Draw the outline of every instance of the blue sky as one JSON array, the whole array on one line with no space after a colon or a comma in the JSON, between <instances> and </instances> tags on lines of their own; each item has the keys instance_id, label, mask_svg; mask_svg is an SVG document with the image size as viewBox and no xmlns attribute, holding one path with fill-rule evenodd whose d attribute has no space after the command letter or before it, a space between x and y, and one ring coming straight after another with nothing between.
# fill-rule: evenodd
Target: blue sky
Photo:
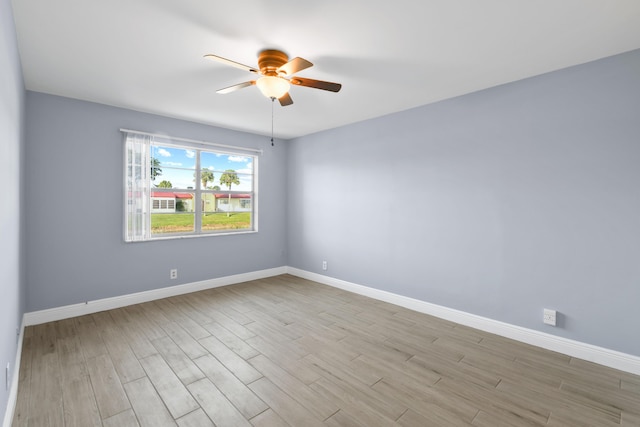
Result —
<instances>
[{"instance_id":1,"label":"blue sky","mask_svg":"<svg viewBox=\"0 0 640 427\"><path fill-rule=\"evenodd\" d=\"M194 175L196 150L152 145L151 157L159 160L161 164L162 174L156 178L153 184L157 185L164 180L170 181L173 188L186 189L190 187L195 188ZM221 154L201 150L201 168L211 170L214 175L214 182L208 182L207 187L218 185L224 190L228 188L220 185L220 177L225 170L231 169L236 171L242 183L232 186L231 191L251 191L251 177L253 170L253 158L249 156Z\"/></svg>"}]
</instances>

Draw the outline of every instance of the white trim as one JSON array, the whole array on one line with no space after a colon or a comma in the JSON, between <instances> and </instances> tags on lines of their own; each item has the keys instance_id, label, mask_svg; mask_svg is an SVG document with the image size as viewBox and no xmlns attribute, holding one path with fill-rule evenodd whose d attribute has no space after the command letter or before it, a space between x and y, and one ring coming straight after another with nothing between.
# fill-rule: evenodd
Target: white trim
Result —
<instances>
[{"instance_id":1,"label":"white trim","mask_svg":"<svg viewBox=\"0 0 640 427\"><path fill-rule=\"evenodd\" d=\"M23 317L7 406L2 427L10 427L13 419L17 397L22 346L25 326L29 326L97 312L188 293L285 274L289 274L400 306L522 342L634 374L640 375L640 357L572 340L498 321L404 296L291 267L284 266L275 268L240 274L147 291L33 312L25 313Z\"/></svg>"},{"instance_id":2,"label":"white trim","mask_svg":"<svg viewBox=\"0 0 640 427\"><path fill-rule=\"evenodd\" d=\"M124 133L129 133L143 135L153 137L161 138L165 139L169 141L178 141L187 143L207 146L211 146L231 150L224 154L238 154L239 151L252 152L250 153L262 154L264 150L259 149L244 147L222 144L211 142L170 136L165 134L160 134L144 132L135 130L125 129L121 128L120 131Z\"/></svg>"},{"instance_id":3,"label":"white trim","mask_svg":"<svg viewBox=\"0 0 640 427\"><path fill-rule=\"evenodd\" d=\"M286 273L286 267L279 267L270 269L212 279L152 290L108 298L32 312L25 313L23 320L24 326L30 326L103 311L174 296L254 280L280 275Z\"/></svg>"},{"instance_id":4,"label":"white trim","mask_svg":"<svg viewBox=\"0 0 640 427\"><path fill-rule=\"evenodd\" d=\"M131 294L49 309L34 312L24 313L17 348L15 365L12 376L12 380L3 423L3 427L11 427L17 401L17 396L23 339L25 327L98 312L102 311L193 292L285 274L287 269L285 266L212 279Z\"/></svg>"},{"instance_id":5,"label":"white trim","mask_svg":"<svg viewBox=\"0 0 640 427\"><path fill-rule=\"evenodd\" d=\"M634 374L640 376L640 357L577 341L487 318L408 297L326 276L287 266L286 272L292 275L376 299L387 302L419 312L435 316L447 320L529 344Z\"/></svg>"},{"instance_id":6,"label":"white trim","mask_svg":"<svg viewBox=\"0 0 640 427\"><path fill-rule=\"evenodd\" d=\"M223 277L137 293L33 312L25 313L23 317L9 395L3 423L3 427L10 427L15 411L17 396L22 347L25 327L125 306L218 287L285 274L289 274L400 306L505 337L634 374L640 375L640 357L635 356L517 326L419 300L291 267L284 266L275 268Z\"/></svg>"},{"instance_id":7,"label":"white trim","mask_svg":"<svg viewBox=\"0 0 640 427\"><path fill-rule=\"evenodd\" d=\"M11 427L17 401L17 397L21 359L21 355L23 343L24 330L25 328L24 315L23 318L18 339L16 355L9 394L3 423L3 427Z\"/></svg>"}]
</instances>

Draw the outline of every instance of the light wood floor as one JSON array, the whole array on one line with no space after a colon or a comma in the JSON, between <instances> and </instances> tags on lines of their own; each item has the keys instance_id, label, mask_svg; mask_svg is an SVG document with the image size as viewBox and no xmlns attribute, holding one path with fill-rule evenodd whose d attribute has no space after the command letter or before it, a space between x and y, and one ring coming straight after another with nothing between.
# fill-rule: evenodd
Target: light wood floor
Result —
<instances>
[{"instance_id":1,"label":"light wood floor","mask_svg":"<svg viewBox=\"0 0 640 427\"><path fill-rule=\"evenodd\" d=\"M554 353L302 279L284 275L26 328L24 337L17 405L12 426L199 426L414 426L640 426L640 377Z\"/></svg>"}]
</instances>

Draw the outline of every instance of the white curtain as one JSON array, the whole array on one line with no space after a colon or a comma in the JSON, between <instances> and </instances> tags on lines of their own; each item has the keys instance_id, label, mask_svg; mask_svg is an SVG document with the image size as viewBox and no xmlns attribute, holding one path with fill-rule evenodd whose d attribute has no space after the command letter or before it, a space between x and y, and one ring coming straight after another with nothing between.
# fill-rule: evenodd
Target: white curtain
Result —
<instances>
[{"instance_id":1,"label":"white curtain","mask_svg":"<svg viewBox=\"0 0 640 427\"><path fill-rule=\"evenodd\" d=\"M126 225L125 230L125 242L149 240L150 236L149 211L150 197L149 193L151 174L150 145L152 137L148 135L125 132L125 218Z\"/></svg>"}]
</instances>

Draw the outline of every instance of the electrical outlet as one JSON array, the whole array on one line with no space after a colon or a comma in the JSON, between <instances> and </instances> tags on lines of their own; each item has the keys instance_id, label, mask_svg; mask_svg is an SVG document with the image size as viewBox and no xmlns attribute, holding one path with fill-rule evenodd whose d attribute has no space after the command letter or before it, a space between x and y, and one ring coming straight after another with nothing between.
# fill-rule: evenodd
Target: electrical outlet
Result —
<instances>
[{"instance_id":1,"label":"electrical outlet","mask_svg":"<svg viewBox=\"0 0 640 427\"><path fill-rule=\"evenodd\" d=\"M176 269L171 269L170 272L170 279L177 279L178 275L178 270Z\"/></svg>"},{"instance_id":2,"label":"electrical outlet","mask_svg":"<svg viewBox=\"0 0 640 427\"><path fill-rule=\"evenodd\" d=\"M544 324L547 324L552 326L556 326L556 314L557 316L556 310L546 309L544 309L543 314L543 320Z\"/></svg>"},{"instance_id":3,"label":"electrical outlet","mask_svg":"<svg viewBox=\"0 0 640 427\"><path fill-rule=\"evenodd\" d=\"M325 271L328 269L328 265L327 261L323 261L322 264L322 270L326 270Z\"/></svg>"}]
</instances>

